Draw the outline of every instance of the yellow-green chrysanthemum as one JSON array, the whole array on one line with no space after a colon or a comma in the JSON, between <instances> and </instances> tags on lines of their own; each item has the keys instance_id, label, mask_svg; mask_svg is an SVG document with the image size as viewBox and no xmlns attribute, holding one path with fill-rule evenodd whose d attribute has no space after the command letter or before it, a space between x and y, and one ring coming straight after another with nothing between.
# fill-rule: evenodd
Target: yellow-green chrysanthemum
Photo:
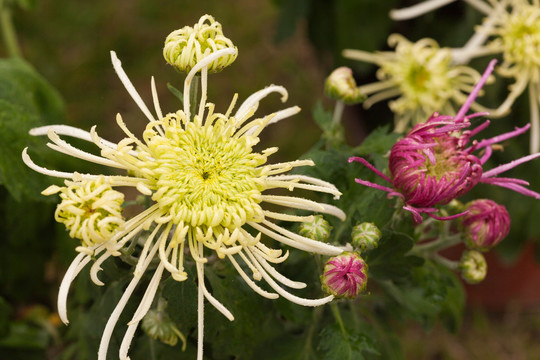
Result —
<instances>
[{"instance_id":1,"label":"yellow-green chrysanthemum","mask_svg":"<svg viewBox=\"0 0 540 360\"><path fill-rule=\"evenodd\" d=\"M142 247L133 278L108 321L101 340L98 358L104 360L113 329L130 296L153 258L160 260L143 298L131 321L120 347L120 359L126 359L131 340L139 323L149 310L165 269L178 281L186 280L185 262L194 262L197 270L199 315L198 358L202 360L203 328L203 302L205 298L229 319L234 319L229 310L208 292L204 283L204 264L208 261L205 252L215 252L219 258L227 257L247 284L257 293L272 300L280 296L301 305L316 306L332 301L332 296L314 300L297 297L283 288L281 284L296 289L307 286L284 277L272 265L285 261L289 253L267 247L261 240L262 233L286 245L302 250L327 255L336 255L342 252L340 248L304 237L278 225L275 221L312 222L313 216L296 216L264 209L268 204L329 214L344 220L345 214L336 207L295 196L268 194L267 190L279 188L290 191L298 188L340 196L340 192L331 184L309 176L287 174L293 167L314 165L311 159L272 164L267 163L268 157L278 150L272 147L257 153L252 147L259 142L258 135L267 125L296 114L300 109L294 106L263 117L253 118L259 102L270 93L278 92L286 102L287 92L283 87L272 85L251 95L234 111L236 95L226 113L215 113L214 105L206 101L208 66L221 57L236 54L236 48L225 48L206 56L192 68L184 83L184 94L190 93L195 74L200 73L201 100L196 114L191 114L190 96L184 96L183 110L163 115L158 102L154 81L152 87L156 117L151 113L131 84L114 52L111 53L114 67L125 87L150 121L140 139L130 132L119 114L116 121L127 136L116 144L103 140L93 127L90 132L62 125L32 129L31 135L49 135L52 148L75 157L122 170L126 175L79 174L45 169L32 162L25 149L23 159L28 166L44 174L65 178L77 183L100 180L113 187L132 187L151 199L151 205L116 229L104 243L94 242L78 255L69 268L61 285L58 303L61 319L67 324L66 303L69 284L94 255L97 259L91 269L91 277L96 284L102 284L97 275L101 263L131 242L136 240ZM100 150L100 156L78 150L59 136L70 136L92 141ZM262 278L274 292L265 290L257 284ZM143 231L151 234L141 240ZM244 268L250 269L251 275L245 273Z\"/></svg>"},{"instance_id":2,"label":"yellow-green chrysanthemum","mask_svg":"<svg viewBox=\"0 0 540 360\"><path fill-rule=\"evenodd\" d=\"M358 50L345 50L343 54L346 58L377 64L379 68L376 74L379 81L361 86L359 90L369 97L364 103L364 107L368 108L379 101L397 97L397 99L389 102L389 106L395 115L395 131L402 132L416 124L425 122L435 111L447 114L456 114L455 104L460 104L464 102L475 84L480 78L480 74L475 70L466 66L457 66L452 63L452 55L449 48L440 48L435 40L426 38L413 43L398 34L393 34L388 39L389 44L395 51L370 53Z\"/></svg>"},{"instance_id":3,"label":"yellow-green chrysanthemum","mask_svg":"<svg viewBox=\"0 0 540 360\"><path fill-rule=\"evenodd\" d=\"M497 69L498 74L515 79L515 83L509 87L509 93L505 101L496 109L490 112L490 116L497 117L507 115L516 99L528 88L531 119L530 152L535 153L540 152L540 0L464 0L485 15L482 25L477 27L475 33L467 43L461 48L453 50L453 58L456 63L463 64L467 63L473 58L488 55L499 54L503 55L503 62ZM456 0L429 0L406 9L396 10L391 13L392 17L397 20L403 20L418 16Z\"/></svg>"}]
</instances>

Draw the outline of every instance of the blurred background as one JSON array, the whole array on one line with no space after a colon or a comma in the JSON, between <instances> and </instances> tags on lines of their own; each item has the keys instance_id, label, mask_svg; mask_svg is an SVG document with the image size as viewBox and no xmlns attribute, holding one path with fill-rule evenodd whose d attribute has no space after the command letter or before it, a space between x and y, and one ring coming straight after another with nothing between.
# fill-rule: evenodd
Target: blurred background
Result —
<instances>
[{"instance_id":1,"label":"blurred background","mask_svg":"<svg viewBox=\"0 0 540 360\"><path fill-rule=\"evenodd\" d=\"M372 51L389 49L385 41L390 33L400 32L413 41L427 36L435 38L443 46L460 46L466 41L481 18L474 10L459 2L415 20L400 23L391 21L387 16L389 9L411 5L414 1L382 0L293 0L175 1L125 0L88 2L37 0L22 1L23 7L15 7L12 15L23 56L57 90L64 102L64 112L50 121L88 129L93 125L110 140L118 140L121 134L115 123L116 113L120 113L133 132L139 134L147 122L119 81L111 65L109 51L114 50L122 61L124 69L143 98L150 105L150 77L154 75L163 111L174 111L181 106L167 88L167 83L181 89L183 78L164 62L162 55L163 40L172 30L196 23L201 15L208 13L221 23L225 33L239 49L239 55L232 67L209 78L209 101L215 103L217 111L226 111L234 93L239 93L239 101L270 84L283 85L290 93L285 106L299 105L303 112L263 133L262 143L280 147L279 157L290 159L299 157L318 141L321 132L313 122L312 110L319 100L331 111L333 103L323 96L323 80L338 65L352 66L359 84L374 81L375 66L347 61L341 57L341 50L348 48ZM482 191L508 207L513 222L511 234L489 258L489 273L483 284L467 286L468 302L465 320L457 334L450 334L439 325L427 332L413 323L400 323L401 342L407 359L540 359L540 273L537 243L540 231L535 221L540 213L539 203L503 189L476 190L475 197L483 196ZM0 359L54 359L63 348L59 337L65 330L56 315L55 300L59 283L74 254L74 240L53 222L54 199L43 199L38 191L15 198L2 186L0 274ZM347 107L345 115L347 141L356 146L373 128L392 123L392 114L384 102L367 111L360 106ZM527 124L529 114L526 98L516 102L512 116L494 121L493 134ZM513 171L512 176L526 178L536 191L540 191L540 165L538 161ZM527 154L528 144L525 135L493 159L500 162ZM278 95L272 95L261 104L263 114L281 108ZM494 89L485 96L486 105L496 106L502 91ZM5 46L0 46L0 57L7 57ZM487 62L484 58L476 63L478 70ZM64 166L80 166L74 162Z\"/></svg>"}]
</instances>

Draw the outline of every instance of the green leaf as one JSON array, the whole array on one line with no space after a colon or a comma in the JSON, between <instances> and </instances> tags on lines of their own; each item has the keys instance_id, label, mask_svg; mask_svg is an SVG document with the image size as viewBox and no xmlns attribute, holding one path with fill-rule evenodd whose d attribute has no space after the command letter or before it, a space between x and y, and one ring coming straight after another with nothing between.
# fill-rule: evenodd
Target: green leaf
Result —
<instances>
[{"instance_id":1,"label":"green leaf","mask_svg":"<svg viewBox=\"0 0 540 360\"><path fill-rule=\"evenodd\" d=\"M324 328L320 335L321 339L318 348L324 355L322 358L326 360L363 360L365 353L379 354L372 339L368 336L349 327L346 330L346 334L343 333L340 327L335 323Z\"/></svg>"},{"instance_id":2,"label":"green leaf","mask_svg":"<svg viewBox=\"0 0 540 360\"><path fill-rule=\"evenodd\" d=\"M396 142L400 136L400 134L389 132L389 126L385 126L377 128L366 137L361 144L353 150L353 154L364 155L375 153L382 155L389 151Z\"/></svg>"},{"instance_id":3,"label":"green leaf","mask_svg":"<svg viewBox=\"0 0 540 360\"><path fill-rule=\"evenodd\" d=\"M0 183L4 185L15 199L20 200L24 197L43 200L40 193L50 182L43 176L37 174L23 163L21 157L22 150L26 147L37 143L36 139L27 134L31 128L41 126L56 121L62 122L63 116L63 102L56 92L30 65L19 59L0 59L0 116L0 164ZM33 159L43 164L42 158L39 154L32 153Z\"/></svg>"},{"instance_id":4,"label":"green leaf","mask_svg":"<svg viewBox=\"0 0 540 360\"><path fill-rule=\"evenodd\" d=\"M370 278L381 280L402 280L410 277L414 267L422 265L423 259L415 256L407 255L407 252L413 247L413 241L409 237L398 234L389 234L385 231L378 247L369 252L366 260L369 266L369 272Z\"/></svg>"},{"instance_id":5,"label":"green leaf","mask_svg":"<svg viewBox=\"0 0 540 360\"><path fill-rule=\"evenodd\" d=\"M183 93L179 90L175 88L172 84L168 83L167 82L167 87L172 94L180 100L180 102L183 102Z\"/></svg>"}]
</instances>

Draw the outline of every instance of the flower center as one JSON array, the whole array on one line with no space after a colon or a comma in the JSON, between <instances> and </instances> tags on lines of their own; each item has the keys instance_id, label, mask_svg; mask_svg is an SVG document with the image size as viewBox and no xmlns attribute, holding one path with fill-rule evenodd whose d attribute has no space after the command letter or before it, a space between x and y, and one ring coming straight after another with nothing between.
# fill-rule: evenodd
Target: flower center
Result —
<instances>
[{"instance_id":1,"label":"flower center","mask_svg":"<svg viewBox=\"0 0 540 360\"><path fill-rule=\"evenodd\" d=\"M436 43L429 39L424 39L413 44L400 36L396 41L396 61L386 62L381 65L380 75L393 80L398 84L404 97L392 102L391 107L393 111L402 112L415 109L422 106L430 105L430 113L443 106L452 95L452 77L449 64L451 59L450 52L446 49L440 49Z\"/></svg>"},{"instance_id":2,"label":"flower center","mask_svg":"<svg viewBox=\"0 0 540 360\"><path fill-rule=\"evenodd\" d=\"M265 188L265 183L260 166L268 160L265 155L252 152L253 137L248 135L240 136L233 135L236 129L232 119L228 119L219 114L210 116L203 126L197 117L194 122L187 122L183 112L178 112L148 125L144 135L152 161L148 161L148 168L141 171L149 171L155 179L155 191L152 198L164 210L173 217L172 221L177 224L183 222L192 226L203 226L214 227L219 225L225 228L232 226L239 227L247 221L262 221L263 215L260 207L261 193ZM158 132L158 128L162 129L163 135Z\"/></svg>"},{"instance_id":3,"label":"flower center","mask_svg":"<svg viewBox=\"0 0 540 360\"><path fill-rule=\"evenodd\" d=\"M501 37L505 61L518 64L522 67L531 69L540 66L540 59L538 55L540 51L540 10L536 5L520 4L518 10L507 17L499 24L499 28L494 31Z\"/></svg>"}]
</instances>

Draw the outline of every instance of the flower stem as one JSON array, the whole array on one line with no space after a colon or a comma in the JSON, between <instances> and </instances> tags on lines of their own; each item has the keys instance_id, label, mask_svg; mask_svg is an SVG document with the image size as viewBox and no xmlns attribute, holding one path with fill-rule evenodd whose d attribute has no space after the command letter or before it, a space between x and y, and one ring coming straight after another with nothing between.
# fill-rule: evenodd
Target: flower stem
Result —
<instances>
[{"instance_id":1,"label":"flower stem","mask_svg":"<svg viewBox=\"0 0 540 360\"><path fill-rule=\"evenodd\" d=\"M200 77L199 75L195 75L192 81L192 84L190 88L190 93L188 94L184 94L184 96L189 96L190 102L190 109L189 109L192 119L197 113L196 109L198 105L198 100L197 102L198 97L199 83Z\"/></svg>"},{"instance_id":2,"label":"flower stem","mask_svg":"<svg viewBox=\"0 0 540 360\"><path fill-rule=\"evenodd\" d=\"M435 254L432 256L432 260L450 269L451 270L457 270L459 267L459 262L447 259L442 256L438 255L439 254Z\"/></svg>"},{"instance_id":3,"label":"flower stem","mask_svg":"<svg viewBox=\"0 0 540 360\"><path fill-rule=\"evenodd\" d=\"M11 11L8 4L5 0L0 0L0 24L4 42L6 46L7 52L10 57L22 57L21 51L18 43L14 26L12 20Z\"/></svg>"},{"instance_id":4,"label":"flower stem","mask_svg":"<svg viewBox=\"0 0 540 360\"><path fill-rule=\"evenodd\" d=\"M332 123L334 126L340 123L344 109L345 105L343 101L337 99L333 114Z\"/></svg>"},{"instance_id":5,"label":"flower stem","mask_svg":"<svg viewBox=\"0 0 540 360\"><path fill-rule=\"evenodd\" d=\"M430 242L417 245L416 244L408 254L416 254L416 255L429 253L433 253L447 248L457 244L462 240L460 234L456 234L448 237L442 236L435 240Z\"/></svg>"},{"instance_id":6,"label":"flower stem","mask_svg":"<svg viewBox=\"0 0 540 360\"><path fill-rule=\"evenodd\" d=\"M333 314L335 319L339 326L344 338L347 343L349 342L348 339L349 335L344 326L343 322L338 306L334 301L330 305Z\"/></svg>"}]
</instances>

